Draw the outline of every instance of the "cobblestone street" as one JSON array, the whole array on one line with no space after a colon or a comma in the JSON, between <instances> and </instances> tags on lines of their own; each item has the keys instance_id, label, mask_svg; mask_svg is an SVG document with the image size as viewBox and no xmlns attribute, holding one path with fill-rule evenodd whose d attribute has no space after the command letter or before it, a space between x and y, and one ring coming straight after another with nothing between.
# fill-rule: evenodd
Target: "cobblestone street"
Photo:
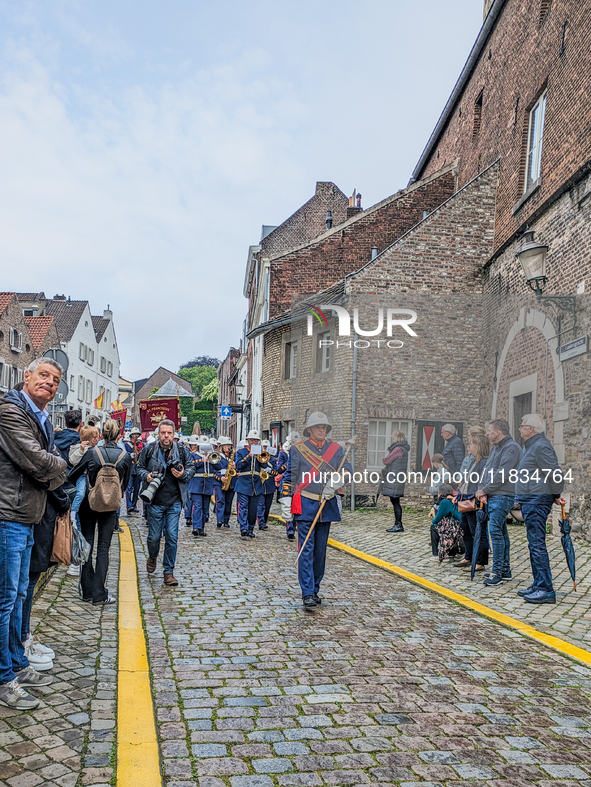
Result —
<instances>
[{"instance_id":1,"label":"cobblestone street","mask_svg":"<svg viewBox=\"0 0 591 787\"><path fill-rule=\"evenodd\" d=\"M127 519L135 541L141 601L148 644L164 784L170 787L312 787L366 784L525 787L591 786L591 670L413 584L331 549L322 593L325 603L313 613L303 612L294 566L296 551L277 524L245 544L234 527L220 531L210 526L208 538L195 540L184 527L180 533L177 589L163 587L161 569L149 577L145 568L145 527L139 517ZM60 567L33 610L40 621L36 634L57 651L56 682L44 692L42 708L27 715L0 709L0 787L101 785L114 784L116 653L116 608L97 610L77 600L75 582ZM116 589L117 544L113 544L110 588ZM349 525L334 529L334 537L343 540Z\"/></svg>"}]
</instances>

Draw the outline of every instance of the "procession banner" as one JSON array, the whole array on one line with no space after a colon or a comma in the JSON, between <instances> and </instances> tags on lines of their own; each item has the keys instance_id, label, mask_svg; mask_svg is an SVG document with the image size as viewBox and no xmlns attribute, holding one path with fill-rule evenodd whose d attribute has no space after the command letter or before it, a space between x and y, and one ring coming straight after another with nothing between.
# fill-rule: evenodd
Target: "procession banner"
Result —
<instances>
[{"instance_id":1,"label":"procession banner","mask_svg":"<svg viewBox=\"0 0 591 787\"><path fill-rule=\"evenodd\" d=\"M140 414L141 428L142 432L150 432L155 430L162 419L169 419L173 421L177 430L180 428L180 416L179 399L175 397L173 398L162 398L140 401Z\"/></svg>"},{"instance_id":2,"label":"procession banner","mask_svg":"<svg viewBox=\"0 0 591 787\"><path fill-rule=\"evenodd\" d=\"M128 414L126 409L121 410L115 410L110 413L110 418L118 422L120 429L120 436L123 437L125 432L125 424L127 420L127 416Z\"/></svg>"}]
</instances>

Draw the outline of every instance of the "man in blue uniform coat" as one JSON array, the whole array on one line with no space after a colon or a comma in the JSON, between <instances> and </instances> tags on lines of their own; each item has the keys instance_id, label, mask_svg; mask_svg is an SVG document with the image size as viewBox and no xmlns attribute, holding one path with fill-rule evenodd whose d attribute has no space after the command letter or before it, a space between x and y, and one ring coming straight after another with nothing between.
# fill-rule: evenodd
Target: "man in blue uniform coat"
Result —
<instances>
[{"instance_id":1,"label":"man in blue uniform coat","mask_svg":"<svg viewBox=\"0 0 591 787\"><path fill-rule=\"evenodd\" d=\"M257 514L257 518L259 530L268 530L268 519L275 491L275 478L277 474L276 463L277 457L271 456L271 451L277 449L271 449L269 440L263 440L261 444L263 452L270 453L270 458L268 464L262 466L268 475L267 479L263 481L263 494L260 496Z\"/></svg>"},{"instance_id":2,"label":"man in blue uniform coat","mask_svg":"<svg viewBox=\"0 0 591 787\"><path fill-rule=\"evenodd\" d=\"M232 440L228 437L222 435L218 440L221 457L221 462L214 467L214 489L215 507L217 527L230 527L229 522L232 510L232 504L235 493L236 476L232 477L229 488L225 491L222 487L230 462L233 450Z\"/></svg>"},{"instance_id":3,"label":"man in blue uniform coat","mask_svg":"<svg viewBox=\"0 0 591 787\"><path fill-rule=\"evenodd\" d=\"M288 434L281 450L279 451L276 463L277 474L281 477L277 491L278 495L278 502L281 501L283 486L283 476L287 467L289 452L292 445L301 440L300 432L293 431ZM296 531L294 519L286 521L286 535L289 540L294 540Z\"/></svg>"},{"instance_id":4,"label":"man in blue uniform coat","mask_svg":"<svg viewBox=\"0 0 591 787\"><path fill-rule=\"evenodd\" d=\"M247 435L247 445L235 453L234 461L237 474L236 478L237 514L240 533L243 538L255 538L254 529L256 521L260 496L265 492L261 478L261 471L263 464L256 458L260 453L260 434L258 430L252 428ZM258 452L256 448L253 453L253 446L258 446Z\"/></svg>"},{"instance_id":5,"label":"man in blue uniform coat","mask_svg":"<svg viewBox=\"0 0 591 787\"><path fill-rule=\"evenodd\" d=\"M301 589L303 604L306 609L311 609L323 602L319 595L320 584L324 575L327 543L332 522L342 520L336 496L337 491L351 476L342 477L344 472L350 474L353 468L345 461L339 477L330 475L336 473L344 457L343 448L337 443L326 438L332 428L325 413L315 412L309 418L304 433L307 439L291 446L286 470L283 478L281 503L283 516L287 521L296 520L300 556L298 564L298 577ZM303 545L323 500L325 501L320 517L305 547Z\"/></svg>"},{"instance_id":6,"label":"man in blue uniform coat","mask_svg":"<svg viewBox=\"0 0 591 787\"><path fill-rule=\"evenodd\" d=\"M214 480L213 469L206 457L211 453L212 447L206 436L202 435L198 440L197 447L199 452L192 455L195 473L189 484L189 491L192 502L191 517L194 537L205 536L205 523L208 518L210 500L213 493L213 486Z\"/></svg>"}]
</instances>

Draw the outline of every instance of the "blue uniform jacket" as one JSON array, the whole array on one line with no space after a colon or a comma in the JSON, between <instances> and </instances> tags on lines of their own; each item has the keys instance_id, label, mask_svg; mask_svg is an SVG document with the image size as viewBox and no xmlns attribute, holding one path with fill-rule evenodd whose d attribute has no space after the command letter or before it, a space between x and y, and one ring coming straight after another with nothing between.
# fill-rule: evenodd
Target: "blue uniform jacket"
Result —
<instances>
[{"instance_id":1,"label":"blue uniform jacket","mask_svg":"<svg viewBox=\"0 0 591 787\"><path fill-rule=\"evenodd\" d=\"M290 449L287 465L283 478L282 487L282 496L292 496L296 493L298 484L305 480L303 474L316 472L312 465L304 458L298 450L297 445L293 445ZM302 509L302 514L294 514L294 521L312 521L319 509L320 500L307 498L303 494L301 499ZM325 522L341 521L336 496L325 503L321 516L320 521ZM319 497L325 485L324 479L318 482L312 482L306 485L304 491ZM316 454L321 457L326 453L332 441L326 440L321 448L315 445L307 439L304 444ZM344 452L340 445L329 463L335 473L343 458ZM349 462L345 462L343 469L352 474L352 469ZM320 471L329 473L326 481L330 482L330 470L323 465Z\"/></svg>"},{"instance_id":2,"label":"blue uniform jacket","mask_svg":"<svg viewBox=\"0 0 591 787\"><path fill-rule=\"evenodd\" d=\"M268 472L270 477L263 483L264 490L264 494L272 494L276 491L275 478L277 474L277 457L271 457L269 463L264 469Z\"/></svg>"},{"instance_id":3,"label":"blue uniform jacket","mask_svg":"<svg viewBox=\"0 0 591 787\"><path fill-rule=\"evenodd\" d=\"M278 475L284 475L287 465L288 457L288 453L282 449L278 452L278 456L276 458L275 464ZM283 483L283 478L282 478L279 486L279 490L280 494L282 493Z\"/></svg>"},{"instance_id":4,"label":"blue uniform jacket","mask_svg":"<svg viewBox=\"0 0 591 787\"><path fill-rule=\"evenodd\" d=\"M191 454L193 461L193 465L195 469L195 473L189 483L189 494L195 494L212 495L214 486L213 467L198 454Z\"/></svg>"},{"instance_id":5,"label":"blue uniform jacket","mask_svg":"<svg viewBox=\"0 0 591 787\"><path fill-rule=\"evenodd\" d=\"M236 452L234 458L237 473L235 489L236 493L250 496L254 496L264 494L263 484L260 477L260 470L265 468L255 458L251 456L249 449L246 447Z\"/></svg>"},{"instance_id":6,"label":"blue uniform jacket","mask_svg":"<svg viewBox=\"0 0 591 787\"><path fill-rule=\"evenodd\" d=\"M219 464L215 466L214 471L214 486L218 486L221 487L224 479L224 475L219 471L226 470L229 464L229 459L223 455ZM234 490L236 483L236 475L231 480L229 490Z\"/></svg>"}]
</instances>

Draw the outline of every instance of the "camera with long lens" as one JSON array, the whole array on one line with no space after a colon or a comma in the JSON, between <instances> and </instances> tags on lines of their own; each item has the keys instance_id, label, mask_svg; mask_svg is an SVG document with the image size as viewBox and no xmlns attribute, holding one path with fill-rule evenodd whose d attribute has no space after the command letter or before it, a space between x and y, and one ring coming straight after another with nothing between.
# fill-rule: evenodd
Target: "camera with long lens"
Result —
<instances>
[{"instance_id":1,"label":"camera with long lens","mask_svg":"<svg viewBox=\"0 0 591 787\"><path fill-rule=\"evenodd\" d=\"M170 465L172 466L170 467L178 472L182 472L184 470L184 466L180 461Z\"/></svg>"},{"instance_id":2,"label":"camera with long lens","mask_svg":"<svg viewBox=\"0 0 591 787\"><path fill-rule=\"evenodd\" d=\"M164 473L158 472L152 472L153 480L148 485L140 494L141 500L147 504L151 503L157 491L160 487L164 478Z\"/></svg>"}]
</instances>

